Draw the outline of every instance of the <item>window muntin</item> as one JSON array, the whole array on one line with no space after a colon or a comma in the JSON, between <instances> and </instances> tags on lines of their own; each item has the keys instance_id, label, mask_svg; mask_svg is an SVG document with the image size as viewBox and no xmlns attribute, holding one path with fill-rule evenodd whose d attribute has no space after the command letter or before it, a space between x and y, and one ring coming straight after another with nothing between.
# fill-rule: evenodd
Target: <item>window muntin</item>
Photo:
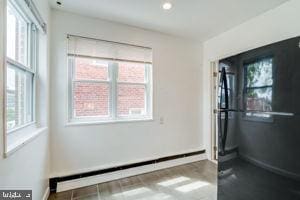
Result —
<instances>
[{"instance_id":1,"label":"window muntin","mask_svg":"<svg viewBox=\"0 0 300 200\"><path fill-rule=\"evenodd\" d=\"M26 16L18 6L8 1L7 8L7 29L6 68L6 124L7 134L34 121L34 113L35 73L37 53L37 30L35 26Z\"/></svg>"},{"instance_id":2,"label":"window muntin","mask_svg":"<svg viewBox=\"0 0 300 200\"><path fill-rule=\"evenodd\" d=\"M271 115L262 112L267 112L272 111L272 103L273 81L273 57L268 58L264 58L251 63L245 64L245 82L246 80L245 87L244 98L246 111L250 111L251 112L246 112L246 116L251 117L270 118Z\"/></svg>"}]
</instances>

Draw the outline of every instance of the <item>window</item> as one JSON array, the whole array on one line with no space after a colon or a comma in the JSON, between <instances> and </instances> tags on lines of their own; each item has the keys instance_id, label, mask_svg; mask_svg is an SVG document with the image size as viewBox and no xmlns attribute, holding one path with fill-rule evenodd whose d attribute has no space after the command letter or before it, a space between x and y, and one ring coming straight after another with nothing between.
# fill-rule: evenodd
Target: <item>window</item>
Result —
<instances>
[{"instance_id":1,"label":"window","mask_svg":"<svg viewBox=\"0 0 300 200\"><path fill-rule=\"evenodd\" d=\"M144 120L152 118L152 50L149 48L120 43L106 41L86 38L75 36L68 36L69 40L68 50L69 80L69 122L73 123L80 122L105 122L133 120Z\"/></svg>"},{"instance_id":2,"label":"window","mask_svg":"<svg viewBox=\"0 0 300 200\"><path fill-rule=\"evenodd\" d=\"M37 48L37 29L35 25L23 11L20 6L13 1L8 1L7 8L7 24L6 31L7 29L6 56L6 127L8 134L21 127L28 125L34 121L34 100L35 84Z\"/></svg>"},{"instance_id":3,"label":"window","mask_svg":"<svg viewBox=\"0 0 300 200\"><path fill-rule=\"evenodd\" d=\"M244 64L245 70L245 78L244 97L246 112L246 116L249 117L270 118L270 115L262 112L268 112L272 111L272 99L273 77L273 57L269 57L265 58L250 63Z\"/></svg>"}]
</instances>

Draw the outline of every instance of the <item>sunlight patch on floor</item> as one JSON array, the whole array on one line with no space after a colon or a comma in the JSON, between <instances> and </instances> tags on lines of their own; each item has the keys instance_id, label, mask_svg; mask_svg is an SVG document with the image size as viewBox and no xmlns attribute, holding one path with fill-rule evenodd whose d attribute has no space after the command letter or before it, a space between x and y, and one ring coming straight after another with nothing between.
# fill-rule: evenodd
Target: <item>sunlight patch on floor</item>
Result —
<instances>
[{"instance_id":1,"label":"sunlight patch on floor","mask_svg":"<svg viewBox=\"0 0 300 200\"><path fill-rule=\"evenodd\" d=\"M174 185L176 184L190 180L190 178L181 176L181 177L176 178L165 181L158 183L158 185L167 187L168 186Z\"/></svg>"},{"instance_id":2,"label":"sunlight patch on floor","mask_svg":"<svg viewBox=\"0 0 300 200\"><path fill-rule=\"evenodd\" d=\"M206 186L210 185L209 183L202 181L196 181L198 182L194 182L186 185L181 186L176 188L176 190L184 193L192 191L203 187Z\"/></svg>"},{"instance_id":3,"label":"sunlight patch on floor","mask_svg":"<svg viewBox=\"0 0 300 200\"><path fill-rule=\"evenodd\" d=\"M123 196L121 195L128 196L132 196L142 194L147 192L151 192L151 190L150 189L145 187L143 187L139 188L130 190L115 194L112 196Z\"/></svg>"}]
</instances>

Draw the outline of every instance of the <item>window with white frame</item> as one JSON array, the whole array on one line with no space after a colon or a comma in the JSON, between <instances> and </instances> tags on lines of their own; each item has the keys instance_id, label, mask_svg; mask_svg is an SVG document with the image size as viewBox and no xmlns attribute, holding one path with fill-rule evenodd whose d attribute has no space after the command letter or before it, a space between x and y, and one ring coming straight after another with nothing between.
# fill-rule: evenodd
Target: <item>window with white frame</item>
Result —
<instances>
[{"instance_id":1,"label":"window with white frame","mask_svg":"<svg viewBox=\"0 0 300 200\"><path fill-rule=\"evenodd\" d=\"M34 113L35 85L37 56L37 39L38 31L36 26L21 6L14 1L7 1L7 12L6 17L7 21L6 26L6 96L6 129L8 134L15 130L25 126L34 122L35 118Z\"/></svg>"},{"instance_id":2,"label":"window with white frame","mask_svg":"<svg viewBox=\"0 0 300 200\"><path fill-rule=\"evenodd\" d=\"M152 49L150 48L108 41L87 38L68 35L68 51L69 81L68 85L69 91L69 122L94 122L117 121L135 120L152 119Z\"/></svg>"}]
</instances>

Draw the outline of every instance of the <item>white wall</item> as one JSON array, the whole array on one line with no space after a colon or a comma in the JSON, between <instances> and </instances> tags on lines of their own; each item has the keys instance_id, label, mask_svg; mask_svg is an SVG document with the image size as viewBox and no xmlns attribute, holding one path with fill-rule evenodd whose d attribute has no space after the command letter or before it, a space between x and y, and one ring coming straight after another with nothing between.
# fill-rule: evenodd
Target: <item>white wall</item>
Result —
<instances>
[{"instance_id":1,"label":"white wall","mask_svg":"<svg viewBox=\"0 0 300 200\"><path fill-rule=\"evenodd\" d=\"M21 148L12 154L7 158L3 158L4 151L3 131L3 109L0 109L0 156L0 189L26 189L33 190L33 200L41 200L48 186L49 166L50 155L49 154L49 136L47 130ZM48 74L48 35L44 35L42 34L40 38L40 46L39 53L40 57L39 64L39 76L37 94L37 100L38 110L37 116L39 120L40 126L47 127L48 119ZM5 9L4 11L5 0L0 0L0 39L1 37L0 46L0 91L1 89L0 107L3 108L3 84L2 80L4 57L3 53L4 45L3 34ZM47 0L35 0L34 2L42 15L44 20L48 23L50 11Z\"/></svg>"},{"instance_id":2,"label":"white wall","mask_svg":"<svg viewBox=\"0 0 300 200\"><path fill-rule=\"evenodd\" d=\"M204 41L203 54L203 63L202 84L203 94L202 92L203 101L202 114L203 122L202 131L204 134L205 147L210 151L211 137L211 126L210 128L211 121L209 115L211 115L211 79L210 62L246 51L252 49L286 39L298 36L300 35L300 26L299 22L300 16L300 0L291 0L269 11L246 22L205 42Z\"/></svg>"},{"instance_id":3,"label":"white wall","mask_svg":"<svg viewBox=\"0 0 300 200\"><path fill-rule=\"evenodd\" d=\"M200 71L202 62L201 57L201 46L192 41L185 40L162 34L120 24L81 16L64 12L53 10L52 14L51 61L51 144L52 160L51 165L52 177L118 165L122 163L129 163L195 150L203 149L202 136L200 129L201 125L200 110ZM71 34L148 46L153 47L154 95L154 121L78 126L66 126L67 100L67 82L66 34ZM162 116L166 122L161 126L158 120Z\"/></svg>"}]
</instances>

